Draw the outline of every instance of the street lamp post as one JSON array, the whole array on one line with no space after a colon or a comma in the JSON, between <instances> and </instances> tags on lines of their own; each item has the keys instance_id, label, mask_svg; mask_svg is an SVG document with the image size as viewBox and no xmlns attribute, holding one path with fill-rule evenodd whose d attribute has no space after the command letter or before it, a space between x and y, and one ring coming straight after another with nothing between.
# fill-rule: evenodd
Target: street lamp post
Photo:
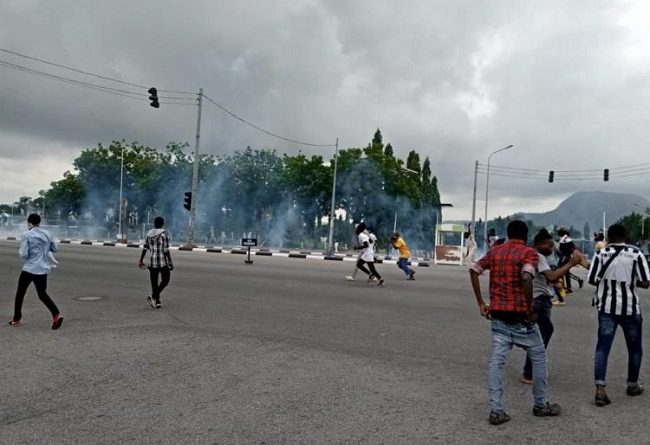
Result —
<instances>
[{"instance_id":1,"label":"street lamp post","mask_svg":"<svg viewBox=\"0 0 650 445\"><path fill-rule=\"evenodd\" d=\"M121 156L120 179L120 190L119 205L118 228L118 242L123 240L122 227L122 217L123 195L123 169L124 161L123 163L124 148L125 147L121 146Z\"/></svg>"},{"instance_id":2,"label":"street lamp post","mask_svg":"<svg viewBox=\"0 0 650 445\"><path fill-rule=\"evenodd\" d=\"M509 149L513 147L512 144L492 152L488 157L487 167L486 182L486 188L485 207L484 232L484 244L487 250L488 244L487 235L488 213L489 184L490 164L492 156L498 153Z\"/></svg>"},{"instance_id":3,"label":"street lamp post","mask_svg":"<svg viewBox=\"0 0 650 445\"><path fill-rule=\"evenodd\" d=\"M331 209L329 221L329 234L327 254L330 255L334 255L334 243L333 239L334 231L335 209L335 202L336 186L337 174L338 152L339 141L337 137L335 146L334 165L333 179L332 190L331 205Z\"/></svg>"}]
</instances>

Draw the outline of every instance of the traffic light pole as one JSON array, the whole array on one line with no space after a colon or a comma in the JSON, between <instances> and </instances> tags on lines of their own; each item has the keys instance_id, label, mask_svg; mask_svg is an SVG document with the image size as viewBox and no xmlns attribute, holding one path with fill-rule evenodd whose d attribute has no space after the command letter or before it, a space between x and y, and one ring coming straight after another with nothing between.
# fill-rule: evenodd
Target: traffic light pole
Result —
<instances>
[{"instance_id":1,"label":"traffic light pole","mask_svg":"<svg viewBox=\"0 0 650 445\"><path fill-rule=\"evenodd\" d=\"M202 88L200 88L198 96L198 103L196 135L194 154L194 159L192 179L192 186L191 191L192 193L189 220L187 238L187 247L194 247L194 233L196 218L196 204L198 199L198 195L197 191L198 187L199 150L200 131L202 102Z\"/></svg>"}]
</instances>

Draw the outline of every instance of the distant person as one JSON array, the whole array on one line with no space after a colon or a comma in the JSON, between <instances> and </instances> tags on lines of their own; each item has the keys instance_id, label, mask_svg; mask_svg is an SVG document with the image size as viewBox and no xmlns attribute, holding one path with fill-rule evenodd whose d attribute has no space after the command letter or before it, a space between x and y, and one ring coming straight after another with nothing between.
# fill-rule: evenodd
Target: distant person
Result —
<instances>
[{"instance_id":1,"label":"distant person","mask_svg":"<svg viewBox=\"0 0 650 445\"><path fill-rule=\"evenodd\" d=\"M639 380L642 357L642 320L640 301L636 291L636 287L647 289L650 285L650 273L646 258L637 248L626 245L627 234L623 225L615 224L609 227L607 234L609 244L593 257L588 275L589 283L598 287L593 303L598 309L598 339L595 355L595 369L594 373L596 389L595 402L597 406L604 406L612 403L605 390L608 358L618 325L622 328L628 352L627 396L640 396L644 389Z\"/></svg>"},{"instance_id":2,"label":"distant person","mask_svg":"<svg viewBox=\"0 0 650 445\"><path fill-rule=\"evenodd\" d=\"M41 217L37 214L30 214L27 219L28 225L28 230L22 234L19 255L25 261L19 278L15 300L14 317L8 324L15 327L21 326L22 308L25 295L29 285L33 282L40 300L44 303L51 313L53 318L52 329L59 329L63 321L63 317L56 305L47 292L47 277L51 270L49 254L56 251L56 246L49 233L40 228Z\"/></svg>"},{"instance_id":3,"label":"distant person","mask_svg":"<svg viewBox=\"0 0 650 445\"><path fill-rule=\"evenodd\" d=\"M400 269L404 271L408 280L415 280L415 271L409 268L408 262L411 255L407 245L404 240L401 236L399 232L394 232L390 238L390 242L393 247L399 251L399 258L397 264Z\"/></svg>"},{"instance_id":4,"label":"distant person","mask_svg":"<svg viewBox=\"0 0 650 445\"><path fill-rule=\"evenodd\" d=\"M170 281L171 272L174 268L170 253L168 232L163 228L164 224L164 219L159 216L154 219L154 228L148 232L139 262L139 268L145 268L144 259L147 253L150 253L148 264L152 293L146 298L152 308L160 309L162 307L161 300L162 291L166 288Z\"/></svg>"},{"instance_id":5,"label":"distant person","mask_svg":"<svg viewBox=\"0 0 650 445\"><path fill-rule=\"evenodd\" d=\"M466 260L466 264L471 268L475 264L476 260L477 244L472 233L469 231L464 233L464 235L466 246L465 256Z\"/></svg>"},{"instance_id":6,"label":"distant person","mask_svg":"<svg viewBox=\"0 0 650 445\"><path fill-rule=\"evenodd\" d=\"M553 236L545 229L541 229L534 239L534 246L538 256L538 263L533 285L533 309L545 349L547 348L554 330L554 328L551 318L552 300L555 294L555 288L554 284L563 277L570 268L581 263L582 259L582 254L576 250L568 263L554 271L549 263L548 257L553 256L554 246ZM521 381L527 384L533 384L532 364L530 359L527 355Z\"/></svg>"},{"instance_id":7,"label":"distant person","mask_svg":"<svg viewBox=\"0 0 650 445\"><path fill-rule=\"evenodd\" d=\"M557 404L549 404L548 399L547 362L545 349L535 317L533 306L533 282L538 264L538 253L526 245L529 230L523 221L515 220L508 224L507 233L509 240L504 244L491 248L470 270L470 278L481 315L491 320L492 349L488 375L491 411L488 420L493 425L499 425L510 420L504 409L502 398L503 392L502 370L512 347L517 346L525 349L532 362L533 390L534 402L532 414L541 417L558 416L562 408ZM490 270L489 305L484 302L481 291L479 277L486 270Z\"/></svg>"},{"instance_id":8,"label":"distant person","mask_svg":"<svg viewBox=\"0 0 650 445\"><path fill-rule=\"evenodd\" d=\"M595 253L599 253L606 246L605 241L604 233L600 232L594 234L594 249Z\"/></svg>"},{"instance_id":9,"label":"distant person","mask_svg":"<svg viewBox=\"0 0 650 445\"><path fill-rule=\"evenodd\" d=\"M355 261L354 267L351 275L347 275L345 276L346 280L352 281L356 280L356 276L358 271L357 263L361 256L362 252L357 253L357 261ZM359 244L357 232L356 231L357 225L353 234L352 245L355 246Z\"/></svg>"},{"instance_id":10,"label":"distant person","mask_svg":"<svg viewBox=\"0 0 650 445\"><path fill-rule=\"evenodd\" d=\"M558 264L560 268L569 262L576 248L568 230L563 228L558 229L558 234L560 237L558 249L560 253L559 262ZM572 288L571 273L567 272L564 277L564 282L567 294L572 294L573 292ZM581 289L584 283L582 279L578 279L579 287ZM559 300L563 302L563 299Z\"/></svg>"},{"instance_id":11,"label":"distant person","mask_svg":"<svg viewBox=\"0 0 650 445\"><path fill-rule=\"evenodd\" d=\"M357 262L357 267L369 277L367 281L371 282L375 277L378 281L377 287L384 287L384 281L383 279L376 270L375 265L375 257L374 246L376 238L373 234L366 233L366 224L362 222L357 226L356 233L359 241L359 245L355 246L355 250L360 250L362 251ZM369 266L366 269L365 265Z\"/></svg>"},{"instance_id":12,"label":"distant person","mask_svg":"<svg viewBox=\"0 0 650 445\"><path fill-rule=\"evenodd\" d=\"M487 242L488 244L488 248L492 248L499 239L499 237L496 233L495 229L491 228L488 232L488 238Z\"/></svg>"}]
</instances>

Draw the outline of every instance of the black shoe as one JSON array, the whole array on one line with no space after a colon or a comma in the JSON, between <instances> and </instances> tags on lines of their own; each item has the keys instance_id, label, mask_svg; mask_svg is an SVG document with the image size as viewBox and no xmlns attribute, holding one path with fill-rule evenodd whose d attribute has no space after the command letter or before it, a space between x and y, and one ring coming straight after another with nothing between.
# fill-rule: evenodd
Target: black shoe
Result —
<instances>
[{"instance_id":1,"label":"black shoe","mask_svg":"<svg viewBox=\"0 0 650 445\"><path fill-rule=\"evenodd\" d=\"M608 397L604 386L598 385L597 386L595 398L595 404L600 407L602 407L610 404L612 402L611 401Z\"/></svg>"},{"instance_id":2,"label":"black shoe","mask_svg":"<svg viewBox=\"0 0 650 445\"><path fill-rule=\"evenodd\" d=\"M533 415L539 417L548 417L559 416L561 412L561 406L558 404L551 404L547 402L545 405L539 406L535 406L533 409Z\"/></svg>"},{"instance_id":3,"label":"black shoe","mask_svg":"<svg viewBox=\"0 0 650 445\"><path fill-rule=\"evenodd\" d=\"M63 320L63 316L61 314L57 314L57 315L53 317L53 323L51 329L56 330L60 328L62 324Z\"/></svg>"},{"instance_id":4,"label":"black shoe","mask_svg":"<svg viewBox=\"0 0 650 445\"><path fill-rule=\"evenodd\" d=\"M152 295L148 295L146 299L148 302L151 308L155 308L156 306L155 302Z\"/></svg>"},{"instance_id":5,"label":"black shoe","mask_svg":"<svg viewBox=\"0 0 650 445\"><path fill-rule=\"evenodd\" d=\"M377 284L377 287L384 287L384 279L380 279Z\"/></svg>"},{"instance_id":6,"label":"black shoe","mask_svg":"<svg viewBox=\"0 0 650 445\"><path fill-rule=\"evenodd\" d=\"M638 396L642 394L644 390L643 386L639 384L634 384L636 385L631 385L627 387L626 395L630 396Z\"/></svg>"},{"instance_id":7,"label":"black shoe","mask_svg":"<svg viewBox=\"0 0 650 445\"><path fill-rule=\"evenodd\" d=\"M156 300L155 303L155 308L158 309L162 308L162 305L160 300Z\"/></svg>"},{"instance_id":8,"label":"black shoe","mask_svg":"<svg viewBox=\"0 0 650 445\"><path fill-rule=\"evenodd\" d=\"M578 279L579 289L582 289L584 285L584 280L580 279L579 281Z\"/></svg>"},{"instance_id":9,"label":"black shoe","mask_svg":"<svg viewBox=\"0 0 650 445\"><path fill-rule=\"evenodd\" d=\"M508 415L504 412L498 412L492 411L489 416L489 423L493 425L499 425L507 422L511 420L509 415Z\"/></svg>"}]
</instances>

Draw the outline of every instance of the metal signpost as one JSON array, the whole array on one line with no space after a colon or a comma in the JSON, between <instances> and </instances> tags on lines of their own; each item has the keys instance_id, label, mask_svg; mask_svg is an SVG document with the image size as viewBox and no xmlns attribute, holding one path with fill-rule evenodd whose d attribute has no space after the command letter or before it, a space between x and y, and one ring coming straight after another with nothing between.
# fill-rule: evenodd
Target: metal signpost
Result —
<instances>
[{"instance_id":1,"label":"metal signpost","mask_svg":"<svg viewBox=\"0 0 650 445\"><path fill-rule=\"evenodd\" d=\"M247 254L245 262L247 264L251 264L254 262L251 260L251 256L250 254L251 250L251 246L257 246L257 238L242 238L241 241L241 246L246 247L247 247Z\"/></svg>"}]
</instances>

